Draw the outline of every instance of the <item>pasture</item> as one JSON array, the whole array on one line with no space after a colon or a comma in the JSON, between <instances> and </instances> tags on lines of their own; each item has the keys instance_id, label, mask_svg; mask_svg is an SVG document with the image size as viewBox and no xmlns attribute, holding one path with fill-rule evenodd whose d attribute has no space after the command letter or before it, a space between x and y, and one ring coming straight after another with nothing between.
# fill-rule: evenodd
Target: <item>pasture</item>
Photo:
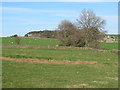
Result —
<instances>
[{"instance_id":1,"label":"pasture","mask_svg":"<svg viewBox=\"0 0 120 90\"><path fill-rule=\"evenodd\" d=\"M2 60L3 69L2 76L2 80L3 82L2 87L5 88L56 88L117 88L118 86L118 55L113 53L103 52L97 52L89 50L68 48L64 49L48 48L25 48L11 47L13 48L7 47L3 47L2 50L2 55L3 57L16 58L21 58L19 59L25 58L29 58L43 60L56 60L61 61L65 60L74 61L95 61L98 63L94 64L47 64L43 63L27 62L12 61ZM59 42L55 39L49 39L29 38L22 38L21 44L19 45L44 46L55 46L59 44ZM16 45L14 41L14 38L3 38L2 41L3 46L8 45L6 46ZM104 49L113 50L117 50L117 43L112 44L110 43L102 43L102 47L104 47Z\"/></svg>"},{"instance_id":2,"label":"pasture","mask_svg":"<svg viewBox=\"0 0 120 90\"><path fill-rule=\"evenodd\" d=\"M118 47L118 43L116 42L113 43L112 41L112 43L108 42L109 43L102 42L101 45L101 49L108 50L120 50Z\"/></svg>"},{"instance_id":3,"label":"pasture","mask_svg":"<svg viewBox=\"0 0 120 90\"><path fill-rule=\"evenodd\" d=\"M21 38L21 42L20 45L25 45L38 46L55 46L60 44L58 40L56 39L47 39L43 38L45 39L41 38ZM118 43L108 43L102 42L101 45L101 49L108 50L118 50ZM2 38L2 45L17 45L15 42L15 38Z\"/></svg>"},{"instance_id":4,"label":"pasture","mask_svg":"<svg viewBox=\"0 0 120 90\"><path fill-rule=\"evenodd\" d=\"M39 38L21 38L20 46L21 45L33 45L38 46L36 45L43 46L49 46L47 45L52 46L54 46L58 44L58 41L55 39L49 39L43 38L45 39L41 38L43 39ZM2 38L2 44L5 45L17 45L15 41L15 38Z\"/></svg>"},{"instance_id":5,"label":"pasture","mask_svg":"<svg viewBox=\"0 0 120 90\"><path fill-rule=\"evenodd\" d=\"M116 64L114 63L118 60L114 61L115 60L111 61L114 62L113 64L108 62L105 64L86 65L79 65L57 64L47 64L33 63L23 62L5 61L3 59L3 88L21 88L19 87L26 88L117 88L118 86L117 68L117 64Z\"/></svg>"},{"instance_id":6,"label":"pasture","mask_svg":"<svg viewBox=\"0 0 120 90\"><path fill-rule=\"evenodd\" d=\"M40 48L3 48L3 50L1 51L3 51L2 55L5 57L18 58L35 58L39 59L52 60L63 60L78 61L98 61L99 63L103 63L107 61L107 59L110 63L111 61L111 60L115 59L116 61L117 57L117 54L109 53L94 52L90 50L84 50L80 49L82 50L76 49L56 49Z\"/></svg>"}]
</instances>

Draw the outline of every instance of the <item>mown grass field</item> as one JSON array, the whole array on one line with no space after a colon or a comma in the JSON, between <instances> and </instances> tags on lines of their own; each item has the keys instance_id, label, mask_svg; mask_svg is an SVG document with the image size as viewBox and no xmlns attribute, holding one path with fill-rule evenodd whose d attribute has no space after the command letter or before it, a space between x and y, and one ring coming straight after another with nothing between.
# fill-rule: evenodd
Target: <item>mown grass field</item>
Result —
<instances>
[{"instance_id":1,"label":"mown grass field","mask_svg":"<svg viewBox=\"0 0 120 90\"><path fill-rule=\"evenodd\" d=\"M39 63L25 62L9 61L3 60L2 62L3 66L3 71L2 76L3 76L2 80L3 82L2 87L5 88L54 88L117 88L118 86L118 55L113 53L104 52L95 52L90 50L76 49L62 49L42 48L15 48L17 47L9 48L4 48L6 47L2 48L2 55L3 57L20 58L34 58L46 60L61 60L80 61L95 61L98 63L96 64L88 64L84 65L80 64L81 65L61 64L45 64ZM49 39L29 38L24 38L24 43L22 40L21 45L41 45L45 46L49 45L52 46L56 46L58 43L58 41L54 39ZM3 45L11 45L9 40L13 40L9 38L3 38ZM114 47L108 45L104 47L110 47L114 48ZM35 40L33 39L37 39L37 43ZM14 42L14 41L15 40L11 41ZM43 40L44 44L42 42ZM52 40L51 42L49 41ZM29 42L31 43L26 43Z\"/></svg>"}]
</instances>

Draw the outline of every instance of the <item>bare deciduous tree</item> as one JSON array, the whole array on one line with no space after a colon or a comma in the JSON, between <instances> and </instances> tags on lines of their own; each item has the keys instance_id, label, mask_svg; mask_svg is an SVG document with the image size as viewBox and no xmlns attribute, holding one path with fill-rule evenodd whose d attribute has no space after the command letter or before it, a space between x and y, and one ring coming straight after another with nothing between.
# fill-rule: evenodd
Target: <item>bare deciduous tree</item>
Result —
<instances>
[{"instance_id":1,"label":"bare deciduous tree","mask_svg":"<svg viewBox=\"0 0 120 90\"><path fill-rule=\"evenodd\" d=\"M58 33L58 38L63 44L67 46L71 46L84 47L84 46L98 48L100 44L99 43L99 42L102 38L104 35L103 28L104 30L105 20L101 19L100 17L96 16L94 12L90 10L83 10L81 14L79 19L77 19L77 23L75 24L74 24L68 20L64 20L58 25L59 35Z\"/></svg>"},{"instance_id":2,"label":"bare deciduous tree","mask_svg":"<svg viewBox=\"0 0 120 90\"><path fill-rule=\"evenodd\" d=\"M84 33L86 46L94 47L98 48L99 44L99 41L103 38L104 34L104 31L103 31L105 24L105 20L101 19L100 17L95 15L95 13L91 10L86 10L84 9L81 14L79 19L77 19L77 23L78 21L77 25L80 30L84 30Z\"/></svg>"},{"instance_id":3,"label":"bare deciduous tree","mask_svg":"<svg viewBox=\"0 0 120 90\"><path fill-rule=\"evenodd\" d=\"M68 20L65 20L61 21L61 22L58 26L58 30L59 30L58 34L58 38L62 43L63 44L67 46L69 46L73 45L73 36L75 33L77 28L76 27L73 23Z\"/></svg>"},{"instance_id":4,"label":"bare deciduous tree","mask_svg":"<svg viewBox=\"0 0 120 90\"><path fill-rule=\"evenodd\" d=\"M79 26L77 26L81 29L88 28L93 28L93 27L98 29L99 30L104 29L105 22L106 21L100 18L100 17L95 15L95 14L92 10L88 10L84 9L81 13L80 17L81 18L77 19L78 23Z\"/></svg>"}]
</instances>

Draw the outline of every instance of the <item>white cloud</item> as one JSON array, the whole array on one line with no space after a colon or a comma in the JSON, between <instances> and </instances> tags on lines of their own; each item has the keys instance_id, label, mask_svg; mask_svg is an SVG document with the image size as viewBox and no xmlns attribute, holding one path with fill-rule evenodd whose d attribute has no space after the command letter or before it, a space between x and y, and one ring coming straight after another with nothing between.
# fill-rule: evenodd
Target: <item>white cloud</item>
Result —
<instances>
[{"instance_id":1,"label":"white cloud","mask_svg":"<svg viewBox=\"0 0 120 90\"><path fill-rule=\"evenodd\" d=\"M119 2L119 0L2 0L2 2Z\"/></svg>"},{"instance_id":2,"label":"white cloud","mask_svg":"<svg viewBox=\"0 0 120 90\"><path fill-rule=\"evenodd\" d=\"M63 13L66 12L64 13L69 12L74 12L70 10L38 10L34 9L22 8L8 7L0 7L0 12L1 10L6 11L11 13L20 12L24 12L37 13Z\"/></svg>"},{"instance_id":3,"label":"white cloud","mask_svg":"<svg viewBox=\"0 0 120 90\"><path fill-rule=\"evenodd\" d=\"M22 11L26 11L26 9L22 8L18 8L10 7L1 7L1 8L0 7L0 11L1 9L2 8L3 12L4 10L7 11L16 11L17 12Z\"/></svg>"},{"instance_id":4,"label":"white cloud","mask_svg":"<svg viewBox=\"0 0 120 90\"><path fill-rule=\"evenodd\" d=\"M52 16L64 17L78 17L80 15L73 13L75 14L70 13L72 14L55 14Z\"/></svg>"},{"instance_id":5,"label":"white cloud","mask_svg":"<svg viewBox=\"0 0 120 90\"><path fill-rule=\"evenodd\" d=\"M56 15L52 15L55 16L66 17L75 17L73 15L61 14L54 14Z\"/></svg>"}]
</instances>

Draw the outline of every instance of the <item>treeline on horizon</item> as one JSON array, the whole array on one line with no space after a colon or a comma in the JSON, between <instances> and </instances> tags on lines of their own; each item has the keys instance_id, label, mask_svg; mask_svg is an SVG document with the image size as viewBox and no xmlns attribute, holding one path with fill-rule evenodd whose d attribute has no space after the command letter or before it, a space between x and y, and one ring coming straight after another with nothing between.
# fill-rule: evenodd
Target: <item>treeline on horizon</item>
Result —
<instances>
[{"instance_id":1,"label":"treeline on horizon","mask_svg":"<svg viewBox=\"0 0 120 90\"><path fill-rule=\"evenodd\" d=\"M31 31L24 35L24 37L34 37L47 38L56 38L56 33L61 31L57 30L40 30L38 31ZM104 34L107 36L120 36L120 34ZM9 37L18 37L20 35L16 34L11 36ZM34 35L34 33L40 33L42 36L41 36L38 34L39 35ZM31 34L31 36L28 35Z\"/></svg>"},{"instance_id":2,"label":"treeline on horizon","mask_svg":"<svg viewBox=\"0 0 120 90\"><path fill-rule=\"evenodd\" d=\"M59 30L46 30L48 29L45 30L33 31L31 31L24 35L24 37L28 37L29 34L40 33L47 34L43 36L46 38L56 38L51 36L57 32L59 32ZM120 34L104 34L107 36L120 36ZM36 37L40 37L38 36L36 35ZM18 36L17 33L16 35ZM14 36L14 35L13 34L13 36ZM33 36L34 36L34 35L33 34ZM50 35L50 36L49 37L49 35Z\"/></svg>"}]
</instances>

